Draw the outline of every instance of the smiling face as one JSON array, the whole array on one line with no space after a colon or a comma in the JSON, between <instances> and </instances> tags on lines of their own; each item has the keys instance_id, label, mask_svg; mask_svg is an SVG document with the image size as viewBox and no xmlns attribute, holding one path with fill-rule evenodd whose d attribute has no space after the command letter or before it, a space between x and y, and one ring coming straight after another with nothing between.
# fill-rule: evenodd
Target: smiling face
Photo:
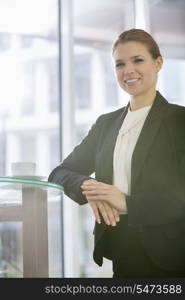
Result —
<instances>
[{"instance_id":1,"label":"smiling face","mask_svg":"<svg viewBox=\"0 0 185 300\"><path fill-rule=\"evenodd\" d=\"M123 88L127 93L131 95L135 98L142 97L143 100L155 94L155 90L157 81L157 74L160 69L162 65L162 58L160 55L158 58L154 59L150 53L146 45L142 43L133 41L127 41L129 42L119 43L114 51L113 55L115 62L115 67L116 71L117 79L121 88Z\"/></svg>"}]
</instances>

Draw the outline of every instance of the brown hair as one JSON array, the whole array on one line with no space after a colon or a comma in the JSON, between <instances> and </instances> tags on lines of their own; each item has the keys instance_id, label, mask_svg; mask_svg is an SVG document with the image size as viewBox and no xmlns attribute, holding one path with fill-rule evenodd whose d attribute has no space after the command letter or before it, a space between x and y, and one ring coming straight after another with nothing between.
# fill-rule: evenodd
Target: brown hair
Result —
<instances>
[{"instance_id":1,"label":"brown hair","mask_svg":"<svg viewBox=\"0 0 185 300\"><path fill-rule=\"evenodd\" d=\"M155 59L161 55L158 44L156 42L152 36L147 32L141 29L135 29L135 28L123 32L119 35L116 41L114 42L113 47L113 54L118 44L127 42L132 41L138 42L144 44L145 44L153 58Z\"/></svg>"}]
</instances>

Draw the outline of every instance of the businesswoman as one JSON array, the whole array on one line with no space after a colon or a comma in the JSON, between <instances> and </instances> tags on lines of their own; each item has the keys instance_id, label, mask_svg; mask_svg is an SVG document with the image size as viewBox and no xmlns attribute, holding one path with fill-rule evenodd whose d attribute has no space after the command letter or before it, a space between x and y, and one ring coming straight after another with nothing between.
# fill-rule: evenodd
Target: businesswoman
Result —
<instances>
[{"instance_id":1,"label":"businesswoman","mask_svg":"<svg viewBox=\"0 0 185 300\"><path fill-rule=\"evenodd\" d=\"M157 42L146 31L138 29L131 29L120 34L113 46L113 54L117 79L121 88L130 95L130 100L127 106L99 117L85 138L62 163L51 172L48 180L62 185L66 194L72 199L81 205L87 203L91 206L96 219L94 232L95 236L94 261L101 267L103 260L103 256L113 261L113 278L140 277L185 277L185 107L169 103L156 89L157 78L163 62ZM90 177L95 171L95 178Z\"/></svg>"}]
</instances>

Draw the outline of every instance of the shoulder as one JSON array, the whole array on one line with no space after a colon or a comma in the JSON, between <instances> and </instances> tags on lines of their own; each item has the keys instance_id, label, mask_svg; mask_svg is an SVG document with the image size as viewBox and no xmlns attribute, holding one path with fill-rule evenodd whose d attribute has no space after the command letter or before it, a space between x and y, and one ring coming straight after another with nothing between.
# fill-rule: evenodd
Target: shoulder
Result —
<instances>
[{"instance_id":1,"label":"shoulder","mask_svg":"<svg viewBox=\"0 0 185 300\"><path fill-rule=\"evenodd\" d=\"M164 118L166 125L168 128L172 133L174 137L178 139L178 137L180 137L184 139L185 135L185 107L180 105L169 103L167 105L168 111L167 109L167 113Z\"/></svg>"},{"instance_id":2,"label":"shoulder","mask_svg":"<svg viewBox=\"0 0 185 300\"><path fill-rule=\"evenodd\" d=\"M185 113L185 106L182 106L177 104L173 104L168 102L168 108L170 113L173 114L181 114Z\"/></svg>"},{"instance_id":3,"label":"shoulder","mask_svg":"<svg viewBox=\"0 0 185 300\"><path fill-rule=\"evenodd\" d=\"M183 106L178 104L170 103L158 90L157 92L157 97L156 95L157 101L157 102L160 106L159 107L161 106L161 104L166 106L166 115L167 117L172 116L170 117L174 116L183 115L185 114L185 106Z\"/></svg>"},{"instance_id":4,"label":"shoulder","mask_svg":"<svg viewBox=\"0 0 185 300\"><path fill-rule=\"evenodd\" d=\"M160 110L161 112L164 124L170 129L173 130L174 133L180 131L182 134L183 130L185 133L185 106L168 102L168 100L162 95L158 92L157 91L157 97L158 111L160 114Z\"/></svg>"},{"instance_id":5,"label":"shoulder","mask_svg":"<svg viewBox=\"0 0 185 300\"><path fill-rule=\"evenodd\" d=\"M167 113L168 118L179 121L184 121L185 123L185 106L178 105L176 104L169 103L167 104L168 108L168 115Z\"/></svg>"},{"instance_id":6,"label":"shoulder","mask_svg":"<svg viewBox=\"0 0 185 300\"><path fill-rule=\"evenodd\" d=\"M100 115L97 121L101 123L102 122L108 122L118 118L122 116L123 113L126 108L126 106L121 108L120 108L114 111L104 114Z\"/></svg>"},{"instance_id":7,"label":"shoulder","mask_svg":"<svg viewBox=\"0 0 185 300\"><path fill-rule=\"evenodd\" d=\"M103 133L108 130L108 128L118 120L122 118L124 112L126 107L122 107L114 111L100 115L92 125L89 131L88 135L92 133L93 134L95 134L95 136L102 136Z\"/></svg>"},{"instance_id":8,"label":"shoulder","mask_svg":"<svg viewBox=\"0 0 185 300\"><path fill-rule=\"evenodd\" d=\"M120 108L114 111L104 114L100 115L96 122L95 126L96 130L103 132L107 131L114 123L122 119L123 114L126 108L126 106L121 108Z\"/></svg>"}]
</instances>

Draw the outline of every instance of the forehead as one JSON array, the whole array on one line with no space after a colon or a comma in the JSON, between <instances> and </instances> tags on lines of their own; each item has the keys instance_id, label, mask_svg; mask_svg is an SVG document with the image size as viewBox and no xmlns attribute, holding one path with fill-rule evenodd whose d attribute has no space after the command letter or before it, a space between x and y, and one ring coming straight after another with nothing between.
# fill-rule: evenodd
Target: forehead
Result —
<instances>
[{"instance_id":1,"label":"forehead","mask_svg":"<svg viewBox=\"0 0 185 300\"><path fill-rule=\"evenodd\" d=\"M146 45L142 43L133 41L128 41L130 42L119 43L116 47L115 52L114 50L113 56L115 60L118 59L128 59L134 56L150 56L151 58L151 55Z\"/></svg>"}]
</instances>

